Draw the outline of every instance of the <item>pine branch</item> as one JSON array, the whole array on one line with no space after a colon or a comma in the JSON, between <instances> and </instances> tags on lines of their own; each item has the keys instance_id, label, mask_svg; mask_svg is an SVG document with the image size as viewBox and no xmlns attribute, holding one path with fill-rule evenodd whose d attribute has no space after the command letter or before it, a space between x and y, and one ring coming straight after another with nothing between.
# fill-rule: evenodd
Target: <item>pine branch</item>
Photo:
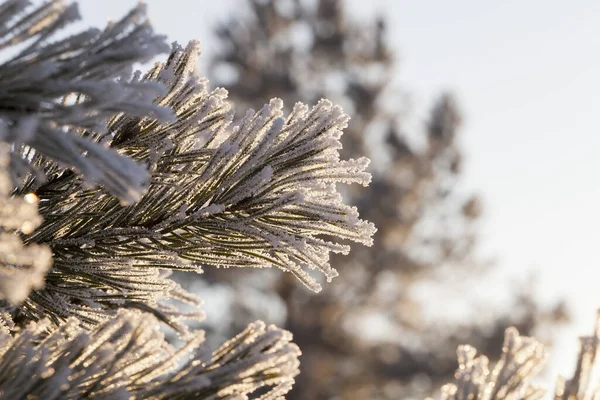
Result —
<instances>
[{"instance_id":1,"label":"pine branch","mask_svg":"<svg viewBox=\"0 0 600 400\"><path fill-rule=\"evenodd\" d=\"M559 376L557 382L553 400L580 400L597 399L600 394L600 385L598 385L597 376L598 366L596 359L598 353L600 341L600 309L597 316L593 335L580 337L580 350L577 358L575 371L572 377L568 379Z\"/></svg>"},{"instance_id":2,"label":"pine branch","mask_svg":"<svg viewBox=\"0 0 600 400\"><path fill-rule=\"evenodd\" d=\"M5 51L0 66L0 79L2 86L0 93L0 127L4 128L0 138L15 146L11 163L13 181L20 184L24 180L40 184L36 169L60 168L69 167L85 177L87 183L102 185L105 189L125 202L133 202L139 198L147 185L148 175L144 167L90 139L90 131L105 132L107 119L121 112L141 116L151 113L164 120L172 117L171 112L167 109L153 105L152 100L163 90L159 85L130 78L133 63L147 61L158 53L169 51L163 38L154 34L145 16L145 7L140 5L119 21L111 24L103 31L90 29L62 39L52 41L58 31L79 18L76 4L66 5L63 1L53 0L34 7L24 0L8 0L0 4L0 51Z\"/></svg>"},{"instance_id":3,"label":"pine branch","mask_svg":"<svg viewBox=\"0 0 600 400\"><path fill-rule=\"evenodd\" d=\"M476 350L468 345L460 346L457 352L458 354L459 367L455 375L456 379L455 383L447 385L442 388L442 399L452 400L467 399L483 399L487 400L500 399L522 399L535 400L542 397L543 391L530 386L530 380L541 368L545 359L545 353L542 345L533 338L520 336L515 328L510 328L506 331L501 358L491 372L488 366L488 359L484 356L476 357Z\"/></svg>"},{"instance_id":4,"label":"pine branch","mask_svg":"<svg viewBox=\"0 0 600 400\"><path fill-rule=\"evenodd\" d=\"M339 108L324 100L311 110L298 103L288 118L282 118L282 101L274 100L258 112L251 111L234 125L224 89L208 90L206 81L193 75L199 46L193 41L185 50L176 45L166 64L155 66L141 81L165 84L169 92L155 102L157 106L173 107L177 116L176 122L164 124L153 118L122 114L111 120L106 134L93 136L94 141L107 141L112 148L140 163L148 164L152 176L149 190L136 204L125 206L101 188L84 189L75 174L46 169L47 183L38 188L26 185L22 191L36 190L44 221L26 242L48 244L54 253L54 265L47 277L45 289L32 294L21 311L26 319L39 319L48 316L56 322L74 315L92 325L112 314L120 307L141 308L175 324L182 316L160 305L161 300L173 296L175 289L185 299L196 301L158 273L160 268L199 271L202 266L230 267L235 266L267 267L273 265L292 273L313 291L321 287L306 269L319 269L329 281L338 274L328 263L329 252L347 253L350 247L330 240L335 237L370 244L374 226L359 219L355 208L345 205L335 189L336 182L368 184L367 159L339 161L340 137L348 119Z\"/></svg>"},{"instance_id":5,"label":"pine branch","mask_svg":"<svg viewBox=\"0 0 600 400\"><path fill-rule=\"evenodd\" d=\"M530 400L537 400L543 397L545 391L531 385L531 379L542 369L545 359L545 351L542 345L534 338L520 336L515 328L508 328L506 331L501 360L490 370L487 357L483 356L476 357L476 350L468 345L460 346L457 352L458 356L459 366L455 374L455 382L442 387L441 400L498 400L502 399L515 400L519 399ZM559 376L554 395L554 400L574 400L595 399L600 393L600 389L596 382L592 382L592 376L596 366L596 356L598 352L600 329L600 313L599 311L593 335L580 337L580 348L575 371L572 377L567 380Z\"/></svg>"},{"instance_id":6,"label":"pine branch","mask_svg":"<svg viewBox=\"0 0 600 400\"><path fill-rule=\"evenodd\" d=\"M309 288L320 291L320 285L307 271L316 268L329 280L338 274L328 263L330 252L347 254L350 248L341 239L370 245L374 226L359 219L356 209L345 205L335 186L338 182L368 184L367 159L342 161L339 157L340 137L349 117L325 99L311 109L299 103L285 119L281 100L273 100L258 112L250 111L235 123L223 89L209 91L207 81L194 75L198 46L194 41L185 49L175 45L166 63L158 64L145 75L129 78L130 65L163 50L162 39L153 35L140 7L102 32L91 30L49 44L49 40L58 30L77 17L76 8L54 0L36 7L17 0L0 4L0 50L16 44L15 54L0 66L0 151L12 151L11 167L15 188L0 174L0 279L0 398L13 399L247 399L280 400L291 388L298 371L298 350L289 333L258 321L205 358L204 332L188 332L184 319L202 319L201 311L182 312L172 300L198 305L200 300L168 278L173 269L201 272L202 266L277 267L294 274ZM169 346L160 330L161 321L176 329L186 343L179 350ZM49 248L54 262L48 271ZM43 221L35 211L36 198Z\"/></svg>"},{"instance_id":7,"label":"pine branch","mask_svg":"<svg viewBox=\"0 0 600 400\"><path fill-rule=\"evenodd\" d=\"M187 399L247 399L249 395L260 390L262 399L278 399L289 390L298 372L299 349L290 342L292 336L289 332L258 322L252 324L235 338L226 343L207 358L205 349L201 345L204 340L203 332L199 331L178 351L166 342L155 318L136 312L119 312L116 318L105 322L89 332L79 326L74 318L54 329L48 320L31 324L13 336L0 331L0 399L28 399L35 398L47 400L110 399L182 400Z\"/></svg>"}]
</instances>

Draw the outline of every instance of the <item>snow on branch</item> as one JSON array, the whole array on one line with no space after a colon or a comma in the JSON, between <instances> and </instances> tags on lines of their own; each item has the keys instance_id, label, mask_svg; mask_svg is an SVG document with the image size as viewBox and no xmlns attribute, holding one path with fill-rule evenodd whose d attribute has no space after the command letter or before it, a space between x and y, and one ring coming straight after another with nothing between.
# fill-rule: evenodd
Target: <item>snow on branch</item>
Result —
<instances>
[{"instance_id":1,"label":"snow on branch","mask_svg":"<svg viewBox=\"0 0 600 400\"><path fill-rule=\"evenodd\" d=\"M275 400L289 391L298 372L299 349L291 342L291 333L260 322L253 323L243 332L216 350L211 356L202 345L204 338L203 331L197 331L181 348L176 349L167 343L158 326L158 320L148 314L122 310L115 318L99 325L89 332L79 326L76 319L71 318L56 329L47 320L31 324L12 335L0 330L0 399L37 398L47 400L72 399L145 399L149 400L204 399L243 399L260 390L262 400Z\"/></svg>"},{"instance_id":2,"label":"snow on branch","mask_svg":"<svg viewBox=\"0 0 600 400\"><path fill-rule=\"evenodd\" d=\"M154 34L145 16L145 7L140 4L121 20L110 24L105 30L90 29L62 39L54 39L56 33L80 17L76 5L56 0L32 6L26 0L9 0L0 3L0 50L3 61L0 65L0 125L5 132L0 139L15 146L11 163L12 176L15 183L38 178L37 169L68 167L83 175L88 183L101 185L125 202L133 202L139 198L147 185L148 175L143 166L136 163L90 138L95 132L104 132L109 118L120 112L141 116L150 113L166 121L172 117L170 110L152 104L152 100L163 90L153 82L140 82L130 78L133 63L146 61L158 54L169 50L163 38Z\"/></svg>"},{"instance_id":3,"label":"snow on branch","mask_svg":"<svg viewBox=\"0 0 600 400\"><path fill-rule=\"evenodd\" d=\"M335 185L339 183L369 184L370 176L365 170L369 159L339 160L340 137L349 119L340 109L324 99L312 108L299 104L284 118L282 101L274 100L257 112L251 111L235 123L224 89L208 90L208 82L194 74L199 45L193 41L185 49L175 45L166 63L156 65L139 81L163 84L169 91L155 101L157 106L174 108L177 120L165 124L153 117L120 114L110 120L106 134L94 136L94 140L106 142L112 148L149 168L151 178L148 190L137 203L125 206L101 188L83 188L75 174L46 168L46 183L38 187L31 180L21 190L37 192L44 223L27 239L27 243L49 244L55 259L44 290L33 293L22 311L26 318L35 320L48 316L57 322L74 315L92 325L114 313L117 307L151 310L172 323L184 317L175 310L162 308L161 299L177 296L195 303L192 296L175 287L159 270L199 271L203 267L278 267L297 276L310 289L317 291L322 288L308 270L317 269L329 280L338 274L329 264L330 252L347 254L350 247L339 240L348 240L370 245L375 227L359 218L356 208L345 205Z\"/></svg>"}]
</instances>

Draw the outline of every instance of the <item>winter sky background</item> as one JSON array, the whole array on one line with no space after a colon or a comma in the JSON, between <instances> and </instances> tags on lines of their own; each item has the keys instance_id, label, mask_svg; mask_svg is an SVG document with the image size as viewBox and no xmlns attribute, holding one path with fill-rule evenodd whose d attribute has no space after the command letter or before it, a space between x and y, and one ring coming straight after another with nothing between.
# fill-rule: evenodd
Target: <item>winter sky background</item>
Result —
<instances>
[{"instance_id":1,"label":"winter sky background","mask_svg":"<svg viewBox=\"0 0 600 400\"><path fill-rule=\"evenodd\" d=\"M591 331L596 308L600 306L598 241L600 225L600 44L600 2L593 0L560 1L530 0L515 1L437 0L410 1L406 0L348 0L350 14L361 17L383 14L387 17L389 39L400 60L397 83L409 93L414 125L422 123L431 104L441 90L450 89L456 93L464 113L465 124L461 140L466 156L465 185L482 195L486 212L481 225L483 253L495 256L503 276L525 275L531 271L538 271L538 291L548 300L568 297L576 321L558 342L562 360L574 361L577 335ZM155 30L168 36L169 40L185 43L192 38L200 39L206 56L218 47L211 30L217 22L227 20L243 0L146 0ZM117 19L135 4L137 0L79 0L84 25L102 26L110 19ZM481 292L493 293L496 280ZM447 307L451 307L453 299L443 299ZM200 60L201 73L207 61ZM563 366L556 368L563 372L570 372Z\"/></svg>"}]
</instances>

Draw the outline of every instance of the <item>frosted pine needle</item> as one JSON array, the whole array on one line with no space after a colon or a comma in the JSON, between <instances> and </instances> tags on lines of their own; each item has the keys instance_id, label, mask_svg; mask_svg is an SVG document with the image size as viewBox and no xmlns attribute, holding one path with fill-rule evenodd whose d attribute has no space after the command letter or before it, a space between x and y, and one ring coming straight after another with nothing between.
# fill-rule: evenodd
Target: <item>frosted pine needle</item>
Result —
<instances>
[{"instance_id":1,"label":"frosted pine needle","mask_svg":"<svg viewBox=\"0 0 600 400\"><path fill-rule=\"evenodd\" d=\"M330 280L338 274L329 264L330 252L348 254L348 240L370 245L375 228L359 218L356 209L344 204L335 184L369 184L368 159L339 160L340 137L349 117L325 99L312 108L298 103L286 118L282 101L275 99L256 112L251 110L235 122L225 89L208 90L208 82L194 73L199 50L196 41L183 48L175 44L166 62L154 66L148 73L129 76L131 65L166 49L161 38L152 33L141 6L103 31L90 30L51 43L54 33L78 17L76 8L54 0L35 7L24 1L10 0L0 4L0 50L10 47L12 52L0 66L0 146L0 203L0 398L81 399L246 399L279 400L290 390L298 371L299 350L291 341L291 334L258 321L207 357L202 345L204 332L188 332L186 320L203 318L198 298L168 278L172 270L198 272L211 267L277 267L291 273L312 290L321 290L317 280L308 273L313 268ZM175 328L185 343L179 350L170 346L159 331L160 322ZM193 305L191 312L183 312L177 305L182 302Z\"/></svg>"},{"instance_id":2,"label":"frosted pine needle","mask_svg":"<svg viewBox=\"0 0 600 400\"><path fill-rule=\"evenodd\" d=\"M54 330L47 321L32 324L12 335L0 332L0 399L42 399L46 400L111 399L181 400L186 399L243 399L260 389L263 399L277 399L289 390L298 371L299 348L290 343L291 335L287 332L259 323L252 324L238 336L225 344L210 357L201 345L204 340L203 332L196 332L180 350L176 350L167 343L158 328L158 321L152 316L135 312L119 312L115 319L105 322L88 332L80 327L75 319L71 319Z\"/></svg>"},{"instance_id":3,"label":"frosted pine needle","mask_svg":"<svg viewBox=\"0 0 600 400\"><path fill-rule=\"evenodd\" d=\"M486 356L476 356L476 350L472 347L467 345L458 347L458 356L459 366L455 374L455 381L442 387L441 400L536 400L543 397L545 391L531 385L531 381L542 368L545 360L545 352L543 346L534 338L520 336L514 327L506 330L501 360L491 369ZM593 381L597 369L596 358L598 352L600 315L599 311L593 335L580 337L580 349L574 374L570 379L558 378L554 396L554 400L590 400L597 399L600 392L598 382Z\"/></svg>"},{"instance_id":4,"label":"frosted pine needle","mask_svg":"<svg viewBox=\"0 0 600 400\"><path fill-rule=\"evenodd\" d=\"M179 320L185 318L174 309L164 307L162 300L173 296L174 285L158 271L174 269L200 272L201 267L278 267L297 276L310 289L318 291L321 287L307 270L317 269L329 280L338 274L329 264L329 252L348 254L349 246L333 240L337 238L371 245L374 226L359 219L356 208L345 205L335 187L336 183L368 184L370 176L365 170L368 159L343 161L339 159L340 137L349 119L340 109L324 99L311 109L298 103L287 118L283 116L283 103L276 98L258 112L250 111L235 124L224 89L208 90L206 80L193 75L199 45L194 41L184 49L176 45L165 64L158 64L139 80L163 85L168 89L165 95L156 99L156 106L173 107L177 120L164 124L155 118L121 114L110 120L106 134L93 136L94 140L105 142L113 149L148 167L151 175L150 186L138 203L127 206L101 188L85 189L74 173L46 168L45 184L36 187L32 180L22 188L23 193L35 190L45 222L25 241L51 246L55 263L49 273L45 288L32 294L21 311L25 319L37 320L48 315L55 323L74 315L92 326L122 307L151 311L178 329L184 329Z\"/></svg>"},{"instance_id":5,"label":"frosted pine needle","mask_svg":"<svg viewBox=\"0 0 600 400\"><path fill-rule=\"evenodd\" d=\"M111 24L104 30L89 29L60 40L55 39L55 34L80 17L76 5L54 0L33 7L25 0L7 0L0 4L0 50L3 60L0 64L0 79L2 86L0 93L0 126L5 131L2 139L17 147L12 153L11 170L14 182L39 179L38 169L70 167L84 176L88 183L99 184L126 203L137 200L147 185L148 175L143 166L94 141L92 135L105 132L107 119L121 112L141 116L151 113L163 119L172 118L169 110L152 104L152 100L163 90L153 82L138 82L130 77L133 63L146 61L158 54L169 50L163 38L155 35L147 22L144 6L140 5L119 21Z\"/></svg>"}]
</instances>

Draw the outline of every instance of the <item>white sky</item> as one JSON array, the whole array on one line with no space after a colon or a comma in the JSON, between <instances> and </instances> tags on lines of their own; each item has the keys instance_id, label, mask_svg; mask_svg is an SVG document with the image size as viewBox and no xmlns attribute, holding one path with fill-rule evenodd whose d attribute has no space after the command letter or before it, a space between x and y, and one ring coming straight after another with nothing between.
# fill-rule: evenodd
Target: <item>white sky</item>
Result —
<instances>
[{"instance_id":1,"label":"white sky","mask_svg":"<svg viewBox=\"0 0 600 400\"><path fill-rule=\"evenodd\" d=\"M600 220L600 158L600 2L594 0L558 1L538 0L488 1L466 0L375 0L369 1L349 0L350 11L357 15L373 14L377 9L387 16L391 42L401 58L398 80L411 95L417 123L423 119L436 94L443 89L453 89L461 102L466 124L461 138L467 158L465 184L483 195L486 214L482 228L485 252L499 257L498 267L513 274L538 269L544 295L551 300L565 294L573 302L576 313L576 331L587 334L592 325L596 307L600 306L598 239ZM243 0L148 0L150 16L157 31L183 43L192 38L199 38L207 52L216 47L210 29L216 22L225 18ZM102 25L110 18L116 19L135 4L135 0L79 0L85 24ZM569 336L570 353L575 346L574 336Z\"/></svg>"}]
</instances>

